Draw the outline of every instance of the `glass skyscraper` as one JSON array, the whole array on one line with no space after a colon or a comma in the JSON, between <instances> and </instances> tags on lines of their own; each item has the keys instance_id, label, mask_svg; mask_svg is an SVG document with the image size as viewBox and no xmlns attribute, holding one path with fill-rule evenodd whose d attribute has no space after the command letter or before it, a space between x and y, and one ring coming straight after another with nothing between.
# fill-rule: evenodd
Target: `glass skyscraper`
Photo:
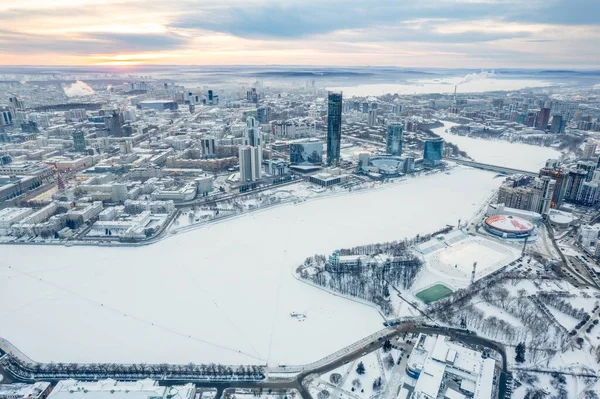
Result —
<instances>
[{"instance_id":1,"label":"glass skyscraper","mask_svg":"<svg viewBox=\"0 0 600 399\"><path fill-rule=\"evenodd\" d=\"M402 154L403 132L403 124L398 122L392 122L387 127L387 131L386 150L389 155L399 156Z\"/></svg>"},{"instance_id":2,"label":"glass skyscraper","mask_svg":"<svg viewBox=\"0 0 600 399\"><path fill-rule=\"evenodd\" d=\"M340 160L341 136L342 112L342 93L338 93L328 92L328 118L327 141L327 165L338 165Z\"/></svg>"},{"instance_id":3,"label":"glass skyscraper","mask_svg":"<svg viewBox=\"0 0 600 399\"><path fill-rule=\"evenodd\" d=\"M444 141L440 138L435 139L430 139L425 141L424 150L423 162L425 166L434 166L438 165L441 161L443 156L444 146Z\"/></svg>"}]
</instances>

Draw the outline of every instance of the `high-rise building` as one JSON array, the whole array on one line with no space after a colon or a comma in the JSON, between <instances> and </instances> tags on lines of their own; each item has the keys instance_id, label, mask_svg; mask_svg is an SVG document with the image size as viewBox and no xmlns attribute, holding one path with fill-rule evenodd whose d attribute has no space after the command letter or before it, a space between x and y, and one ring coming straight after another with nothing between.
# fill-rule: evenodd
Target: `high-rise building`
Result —
<instances>
[{"instance_id":1,"label":"high-rise building","mask_svg":"<svg viewBox=\"0 0 600 399\"><path fill-rule=\"evenodd\" d=\"M254 147L245 145L239 147L240 182L246 183L247 182L252 182L260 179L262 175L261 171L262 161L262 155L259 147Z\"/></svg>"},{"instance_id":2,"label":"high-rise building","mask_svg":"<svg viewBox=\"0 0 600 399\"><path fill-rule=\"evenodd\" d=\"M328 119L327 142L327 166L338 165L340 161L341 139L342 111L342 93L328 92Z\"/></svg>"},{"instance_id":3,"label":"high-rise building","mask_svg":"<svg viewBox=\"0 0 600 399\"><path fill-rule=\"evenodd\" d=\"M404 173L412 173L414 170L414 165L415 161L414 157L410 157L410 156L405 158L404 167Z\"/></svg>"},{"instance_id":4,"label":"high-rise building","mask_svg":"<svg viewBox=\"0 0 600 399\"><path fill-rule=\"evenodd\" d=\"M558 208L562 205L564 198L566 190L567 176L567 172L560 167L557 160L548 160L546 163L546 167L542 168L539 173L539 177L547 176L555 181L554 191L552 195L551 206L553 208Z\"/></svg>"},{"instance_id":5,"label":"high-rise building","mask_svg":"<svg viewBox=\"0 0 600 399\"><path fill-rule=\"evenodd\" d=\"M425 166L437 166L441 161L443 156L444 148L444 141L440 137L435 139L429 139L425 141L424 146L424 151L423 162Z\"/></svg>"},{"instance_id":6,"label":"high-rise building","mask_svg":"<svg viewBox=\"0 0 600 399\"><path fill-rule=\"evenodd\" d=\"M370 109L368 115L368 126L372 127L377 125L377 109Z\"/></svg>"},{"instance_id":7,"label":"high-rise building","mask_svg":"<svg viewBox=\"0 0 600 399\"><path fill-rule=\"evenodd\" d=\"M244 137L244 145L254 146L256 147L262 145L260 132L256 124L256 120L252 117L248 117L246 121L246 126L247 124L246 131Z\"/></svg>"},{"instance_id":8,"label":"high-rise building","mask_svg":"<svg viewBox=\"0 0 600 399\"><path fill-rule=\"evenodd\" d=\"M386 150L388 154L396 156L400 156L402 154L403 134L403 124L400 122L392 122L387 127L387 131Z\"/></svg>"},{"instance_id":9,"label":"high-rise building","mask_svg":"<svg viewBox=\"0 0 600 399\"><path fill-rule=\"evenodd\" d=\"M550 130L551 133L555 133L556 134L565 132L566 124L566 119L561 115L554 115L552 118L552 122Z\"/></svg>"},{"instance_id":10,"label":"high-rise building","mask_svg":"<svg viewBox=\"0 0 600 399\"><path fill-rule=\"evenodd\" d=\"M594 206L598 202L598 198L600 193L599 186L598 182L590 181L582 183L581 189L578 195L577 203L587 206Z\"/></svg>"},{"instance_id":11,"label":"high-rise building","mask_svg":"<svg viewBox=\"0 0 600 399\"><path fill-rule=\"evenodd\" d=\"M213 90L208 90L208 105L213 105L214 101L214 99Z\"/></svg>"},{"instance_id":12,"label":"high-rise building","mask_svg":"<svg viewBox=\"0 0 600 399\"><path fill-rule=\"evenodd\" d=\"M567 177L566 186L564 200L569 202L576 203L579 197L580 191L585 181L588 174L587 170L573 169L569 171Z\"/></svg>"},{"instance_id":13,"label":"high-rise building","mask_svg":"<svg viewBox=\"0 0 600 399\"><path fill-rule=\"evenodd\" d=\"M7 110L3 110L5 111L0 111L0 126L9 126L13 124L13 119L11 111Z\"/></svg>"},{"instance_id":14,"label":"high-rise building","mask_svg":"<svg viewBox=\"0 0 600 399\"><path fill-rule=\"evenodd\" d=\"M535 124L536 129L545 130L546 130L548 123L550 119L550 108L543 108L538 112Z\"/></svg>"},{"instance_id":15,"label":"high-rise building","mask_svg":"<svg viewBox=\"0 0 600 399\"><path fill-rule=\"evenodd\" d=\"M271 108L268 106L262 106L258 108L257 109L257 120L259 124L265 124L270 122L271 114Z\"/></svg>"},{"instance_id":16,"label":"high-rise building","mask_svg":"<svg viewBox=\"0 0 600 399\"><path fill-rule=\"evenodd\" d=\"M552 198L555 189L556 181L547 176L543 176L535 179L533 185L531 211L539 213L543 215L547 214L551 206L552 202Z\"/></svg>"},{"instance_id":17,"label":"high-rise building","mask_svg":"<svg viewBox=\"0 0 600 399\"><path fill-rule=\"evenodd\" d=\"M595 169L596 171L597 162L593 161L578 161L577 164L577 170L582 170L586 172L586 176L585 180L587 181L591 181L594 175Z\"/></svg>"},{"instance_id":18,"label":"high-rise building","mask_svg":"<svg viewBox=\"0 0 600 399\"><path fill-rule=\"evenodd\" d=\"M251 88L251 89L247 91L247 101L251 103L257 104L258 102L259 97L256 88Z\"/></svg>"},{"instance_id":19,"label":"high-rise building","mask_svg":"<svg viewBox=\"0 0 600 399\"><path fill-rule=\"evenodd\" d=\"M595 155L597 147L596 143L591 141L588 141L585 145L583 153L583 158L586 159L593 159Z\"/></svg>"},{"instance_id":20,"label":"high-rise building","mask_svg":"<svg viewBox=\"0 0 600 399\"><path fill-rule=\"evenodd\" d=\"M19 99L18 97L14 96L15 97L10 97L9 100L10 107L15 110L25 110L26 108L25 103L24 101Z\"/></svg>"},{"instance_id":21,"label":"high-rise building","mask_svg":"<svg viewBox=\"0 0 600 399\"><path fill-rule=\"evenodd\" d=\"M511 208L525 210L530 210L532 202L532 189L525 187L512 187L503 185L499 189L498 194L498 198L497 202Z\"/></svg>"},{"instance_id":22,"label":"high-rise building","mask_svg":"<svg viewBox=\"0 0 600 399\"><path fill-rule=\"evenodd\" d=\"M201 145L202 155L206 157L209 156L213 156L215 153L215 139L211 137L206 137L208 138L202 138L201 141Z\"/></svg>"},{"instance_id":23,"label":"high-rise building","mask_svg":"<svg viewBox=\"0 0 600 399\"><path fill-rule=\"evenodd\" d=\"M369 109L369 103L365 102L363 103L362 104L362 113L368 113Z\"/></svg>"},{"instance_id":24,"label":"high-rise building","mask_svg":"<svg viewBox=\"0 0 600 399\"><path fill-rule=\"evenodd\" d=\"M113 110L109 115L104 117L105 123L106 128L108 132L108 135L116 137L123 137L123 131L122 126L124 123L123 116L119 111Z\"/></svg>"},{"instance_id":25,"label":"high-rise building","mask_svg":"<svg viewBox=\"0 0 600 399\"><path fill-rule=\"evenodd\" d=\"M392 113L398 116L400 116L402 112L403 109L402 104L394 104L392 107Z\"/></svg>"},{"instance_id":26,"label":"high-rise building","mask_svg":"<svg viewBox=\"0 0 600 399\"><path fill-rule=\"evenodd\" d=\"M73 137L74 149L77 152L84 152L86 147L85 136L83 131L79 130L78 130L73 133Z\"/></svg>"}]
</instances>

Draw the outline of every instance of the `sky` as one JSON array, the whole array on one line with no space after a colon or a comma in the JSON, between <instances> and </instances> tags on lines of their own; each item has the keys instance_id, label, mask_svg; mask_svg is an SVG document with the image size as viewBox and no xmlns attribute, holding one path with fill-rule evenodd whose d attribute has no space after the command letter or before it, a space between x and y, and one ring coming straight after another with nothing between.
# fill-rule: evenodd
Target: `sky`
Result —
<instances>
[{"instance_id":1,"label":"sky","mask_svg":"<svg viewBox=\"0 0 600 399\"><path fill-rule=\"evenodd\" d=\"M271 64L351 66L390 66L464 68L499 68L598 69L600 64L600 0L278 0L21 0L0 0L0 65L134 65L138 64L187 65L260 65Z\"/></svg>"}]
</instances>

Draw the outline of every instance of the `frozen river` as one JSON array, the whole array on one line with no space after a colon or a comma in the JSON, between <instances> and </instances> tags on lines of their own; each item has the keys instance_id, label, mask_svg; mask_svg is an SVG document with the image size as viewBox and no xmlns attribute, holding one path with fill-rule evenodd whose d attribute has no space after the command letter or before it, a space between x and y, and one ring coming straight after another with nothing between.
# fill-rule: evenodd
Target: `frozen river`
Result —
<instances>
[{"instance_id":1,"label":"frozen river","mask_svg":"<svg viewBox=\"0 0 600 399\"><path fill-rule=\"evenodd\" d=\"M296 364L314 361L381 328L383 319L373 308L334 295L297 281L291 271L309 255L329 252L337 248L398 239L429 232L468 217L500 182L492 173L462 167L449 174L439 174L413 179L377 190L311 201L298 205L285 205L171 237L151 246L128 248L25 246L0 246L0 337L6 338L36 361L148 362L193 362L254 363L259 362ZM293 311L307 314L303 322L289 316Z\"/></svg>"},{"instance_id":2,"label":"frozen river","mask_svg":"<svg viewBox=\"0 0 600 399\"><path fill-rule=\"evenodd\" d=\"M499 140L490 140L461 136L445 132L445 130L457 125L456 123L446 121L442 121L445 126L431 130L446 141L455 144L477 162L529 171L536 172L545 165L547 159L556 158L560 157L560 152L554 149L547 147L543 147L519 143L515 143Z\"/></svg>"}]
</instances>

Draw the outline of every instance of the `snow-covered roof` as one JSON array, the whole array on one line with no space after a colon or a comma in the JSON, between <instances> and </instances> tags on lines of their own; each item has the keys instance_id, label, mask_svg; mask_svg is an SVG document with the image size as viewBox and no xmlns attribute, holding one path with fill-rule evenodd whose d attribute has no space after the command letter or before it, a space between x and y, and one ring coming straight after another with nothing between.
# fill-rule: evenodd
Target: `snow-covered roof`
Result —
<instances>
[{"instance_id":1,"label":"snow-covered roof","mask_svg":"<svg viewBox=\"0 0 600 399\"><path fill-rule=\"evenodd\" d=\"M483 361L481 369L480 375L477 381L475 392L474 399L489 399L492 397L493 385L493 380L495 365L495 360L488 358Z\"/></svg>"},{"instance_id":2,"label":"snow-covered roof","mask_svg":"<svg viewBox=\"0 0 600 399\"><path fill-rule=\"evenodd\" d=\"M414 390L417 395L420 393L424 395L428 398L437 398L444 374L446 368L445 364L438 362L431 358L428 358L424 365Z\"/></svg>"},{"instance_id":3,"label":"snow-covered roof","mask_svg":"<svg viewBox=\"0 0 600 399\"><path fill-rule=\"evenodd\" d=\"M179 399L191 399L195 392L195 386L191 384L169 387L163 386L159 386L157 381L151 379L147 379L131 382L122 382L111 379L102 380L91 382L84 382L71 379L60 381L56 386L48 397L50 399L155 399L161 399L165 397Z\"/></svg>"}]
</instances>

